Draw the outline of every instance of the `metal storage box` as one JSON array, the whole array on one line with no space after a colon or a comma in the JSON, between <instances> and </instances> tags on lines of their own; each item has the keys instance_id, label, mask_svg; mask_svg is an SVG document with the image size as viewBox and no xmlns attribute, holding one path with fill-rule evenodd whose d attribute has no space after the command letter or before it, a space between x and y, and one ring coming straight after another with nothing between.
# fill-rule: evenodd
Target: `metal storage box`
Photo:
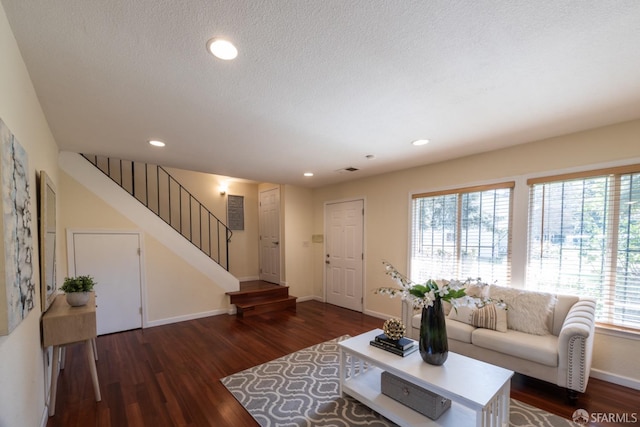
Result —
<instances>
[{"instance_id":1,"label":"metal storage box","mask_svg":"<svg viewBox=\"0 0 640 427\"><path fill-rule=\"evenodd\" d=\"M431 419L436 420L451 406L451 400L447 399L428 390L419 387L411 383L388 372L384 371L381 376L381 393L417 411Z\"/></svg>"}]
</instances>

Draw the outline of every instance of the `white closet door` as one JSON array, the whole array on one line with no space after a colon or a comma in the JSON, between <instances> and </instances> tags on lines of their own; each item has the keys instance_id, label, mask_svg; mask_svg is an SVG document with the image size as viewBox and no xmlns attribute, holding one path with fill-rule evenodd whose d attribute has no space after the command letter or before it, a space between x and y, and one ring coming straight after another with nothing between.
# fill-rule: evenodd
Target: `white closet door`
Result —
<instances>
[{"instance_id":1,"label":"white closet door","mask_svg":"<svg viewBox=\"0 0 640 427\"><path fill-rule=\"evenodd\" d=\"M91 275L96 280L97 284L95 288L97 308L97 331L99 335L123 331L142 327L141 278L140 243L141 237L139 233L113 232L90 232L74 231L70 240L72 246L70 264L70 274L77 276L82 275Z\"/></svg>"}]
</instances>

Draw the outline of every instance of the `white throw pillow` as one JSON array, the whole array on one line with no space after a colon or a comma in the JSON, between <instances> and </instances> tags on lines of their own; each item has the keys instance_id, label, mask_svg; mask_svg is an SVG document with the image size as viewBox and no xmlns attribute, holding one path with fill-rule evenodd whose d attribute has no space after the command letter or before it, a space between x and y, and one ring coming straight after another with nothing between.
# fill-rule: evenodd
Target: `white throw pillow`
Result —
<instances>
[{"instance_id":1,"label":"white throw pillow","mask_svg":"<svg viewBox=\"0 0 640 427\"><path fill-rule=\"evenodd\" d=\"M475 306L458 306L457 309L452 309L449 314L450 319L458 321L482 328L495 330L501 332L507 332L507 313L506 309L503 305L490 303L478 308Z\"/></svg>"},{"instance_id":2,"label":"white throw pillow","mask_svg":"<svg viewBox=\"0 0 640 427\"><path fill-rule=\"evenodd\" d=\"M507 316L509 329L537 335L545 335L550 334L550 327L552 312L557 298L554 294L524 290L520 289L490 285L489 295L492 300L500 300L507 304Z\"/></svg>"},{"instance_id":3,"label":"white throw pillow","mask_svg":"<svg viewBox=\"0 0 640 427\"><path fill-rule=\"evenodd\" d=\"M471 298L477 301L477 305L480 305L482 299L488 298L489 285L483 283L481 284L475 284L475 283L465 287L465 291L466 297L460 298L453 301L457 301L457 305L466 305L469 301L467 297ZM452 303L443 300L443 307L445 315L449 315L452 309Z\"/></svg>"}]
</instances>

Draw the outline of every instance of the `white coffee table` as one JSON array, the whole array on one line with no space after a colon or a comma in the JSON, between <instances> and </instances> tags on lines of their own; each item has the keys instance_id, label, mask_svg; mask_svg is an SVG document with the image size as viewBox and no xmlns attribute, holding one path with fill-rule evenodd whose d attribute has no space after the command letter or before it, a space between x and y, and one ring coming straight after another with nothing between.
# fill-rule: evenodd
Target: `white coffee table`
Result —
<instances>
[{"instance_id":1,"label":"white coffee table","mask_svg":"<svg viewBox=\"0 0 640 427\"><path fill-rule=\"evenodd\" d=\"M346 340L339 343L340 353L340 395L348 394L400 426L443 426L462 427L470 426L503 427L509 424L510 381L514 372L451 352L443 366L435 366L425 363L417 351L405 357L398 356L370 345L375 336L384 332L380 328ZM452 406L436 420L432 420L389 397L381 393L381 373L385 370L416 385L452 400Z\"/></svg>"}]
</instances>

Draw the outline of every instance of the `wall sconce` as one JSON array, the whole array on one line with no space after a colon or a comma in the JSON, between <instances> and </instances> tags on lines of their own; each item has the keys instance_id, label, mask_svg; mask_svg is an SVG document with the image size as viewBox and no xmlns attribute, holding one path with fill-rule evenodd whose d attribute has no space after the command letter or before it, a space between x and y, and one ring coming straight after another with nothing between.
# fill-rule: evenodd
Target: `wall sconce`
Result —
<instances>
[{"instance_id":1,"label":"wall sconce","mask_svg":"<svg viewBox=\"0 0 640 427\"><path fill-rule=\"evenodd\" d=\"M224 184L220 184L219 189L220 195L223 196L227 193L228 190L228 186L225 182Z\"/></svg>"}]
</instances>

